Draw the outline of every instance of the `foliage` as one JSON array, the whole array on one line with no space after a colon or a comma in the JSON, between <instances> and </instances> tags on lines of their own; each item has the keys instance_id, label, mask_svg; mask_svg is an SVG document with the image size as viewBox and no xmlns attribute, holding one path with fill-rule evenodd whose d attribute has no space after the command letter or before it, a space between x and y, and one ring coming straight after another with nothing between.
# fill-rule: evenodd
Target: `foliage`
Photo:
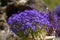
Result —
<instances>
[{"instance_id":1,"label":"foliage","mask_svg":"<svg viewBox=\"0 0 60 40\"><path fill-rule=\"evenodd\" d=\"M56 6L60 4L60 0L43 0L47 5L49 8L54 8L54 6Z\"/></svg>"}]
</instances>

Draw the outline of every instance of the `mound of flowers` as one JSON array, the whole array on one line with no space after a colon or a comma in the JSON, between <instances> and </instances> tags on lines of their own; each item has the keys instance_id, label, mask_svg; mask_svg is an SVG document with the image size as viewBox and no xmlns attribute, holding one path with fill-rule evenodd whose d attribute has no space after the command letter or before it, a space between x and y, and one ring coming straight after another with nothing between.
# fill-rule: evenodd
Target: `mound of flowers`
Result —
<instances>
[{"instance_id":1,"label":"mound of flowers","mask_svg":"<svg viewBox=\"0 0 60 40\"><path fill-rule=\"evenodd\" d=\"M46 28L51 26L51 24L49 20L50 20L49 15L49 13L45 11L41 10L43 11L38 12L37 10L34 9L30 10L25 10L22 12L18 11L18 14L14 13L16 14L11 14L13 15L8 18L8 22L11 27L11 30L15 33L20 37L23 39L21 40L24 40L28 38L30 36L34 39L38 37L42 38L41 37L41 35L44 36L42 35L46 35Z\"/></svg>"}]
</instances>

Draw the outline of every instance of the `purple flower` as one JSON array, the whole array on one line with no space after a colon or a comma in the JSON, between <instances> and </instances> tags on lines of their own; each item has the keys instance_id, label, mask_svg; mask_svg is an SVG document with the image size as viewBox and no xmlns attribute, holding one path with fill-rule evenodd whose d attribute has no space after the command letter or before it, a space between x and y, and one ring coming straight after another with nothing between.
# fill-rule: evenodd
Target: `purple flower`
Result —
<instances>
[{"instance_id":1,"label":"purple flower","mask_svg":"<svg viewBox=\"0 0 60 40\"><path fill-rule=\"evenodd\" d=\"M8 23L11 24L13 23L12 18L11 20L11 16L8 20Z\"/></svg>"},{"instance_id":2,"label":"purple flower","mask_svg":"<svg viewBox=\"0 0 60 40\"><path fill-rule=\"evenodd\" d=\"M23 30L25 28L23 26L19 28L19 30Z\"/></svg>"},{"instance_id":3,"label":"purple flower","mask_svg":"<svg viewBox=\"0 0 60 40\"><path fill-rule=\"evenodd\" d=\"M28 28L29 26L28 25L24 25L24 28Z\"/></svg>"},{"instance_id":4,"label":"purple flower","mask_svg":"<svg viewBox=\"0 0 60 40\"><path fill-rule=\"evenodd\" d=\"M25 25L31 25L31 23L30 22L26 22Z\"/></svg>"},{"instance_id":5,"label":"purple flower","mask_svg":"<svg viewBox=\"0 0 60 40\"><path fill-rule=\"evenodd\" d=\"M15 34L17 31L17 29L13 28L12 29L12 30Z\"/></svg>"},{"instance_id":6,"label":"purple flower","mask_svg":"<svg viewBox=\"0 0 60 40\"><path fill-rule=\"evenodd\" d=\"M24 32L24 34L27 34L28 32L27 28Z\"/></svg>"},{"instance_id":7,"label":"purple flower","mask_svg":"<svg viewBox=\"0 0 60 40\"><path fill-rule=\"evenodd\" d=\"M38 28L41 28L41 25L37 25Z\"/></svg>"},{"instance_id":8,"label":"purple flower","mask_svg":"<svg viewBox=\"0 0 60 40\"><path fill-rule=\"evenodd\" d=\"M34 26L32 27L31 27L34 32L36 29L36 27Z\"/></svg>"}]
</instances>

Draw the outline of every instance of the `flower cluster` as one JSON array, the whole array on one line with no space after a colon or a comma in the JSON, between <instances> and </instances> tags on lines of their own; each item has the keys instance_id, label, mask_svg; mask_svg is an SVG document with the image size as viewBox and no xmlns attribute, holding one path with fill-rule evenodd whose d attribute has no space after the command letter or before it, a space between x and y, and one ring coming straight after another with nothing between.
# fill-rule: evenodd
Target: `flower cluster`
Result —
<instances>
[{"instance_id":1,"label":"flower cluster","mask_svg":"<svg viewBox=\"0 0 60 40\"><path fill-rule=\"evenodd\" d=\"M55 10L57 17L58 21L57 19L57 25L56 36L60 37L59 36L60 29L59 31L60 27L59 29L60 25L60 21L59 23L60 19L60 4L56 6L55 9Z\"/></svg>"},{"instance_id":2,"label":"flower cluster","mask_svg":"<svg viewBox=\"0 0 60 40\"><path fill-rule=\"evenodd\" d=\"M52 27L55 29L57 29L57 24L58 26L57 21L57 15L55 15L53 16L54 20L52 22Z\"/></svg>"},{"instance_id":3,"label":"flower cluster","mask_svg":"<svg viewBox=\"0 0 60 40\"><path fill-rule=\"evenodd\" d=\"M36 30L36 26L38 26L40 28L41 25L46 25L44 24L49 25L50 25L49 18L48 17L48 13L47 13L44 11L39 12L36 10L26 10L23 12L17 12L20 14L14 14L8 19L8 23L11 25L16 25L16 24L20 26L20 30L22 30L22 29L31 27L31 29L35 31Z\"/></svg>"},{"instance_id":4,"label":"flower cluster","mask_svg":"<svg viewBox=\"0 0 60 40\"><path fill-rule=\"evenodd\" d=\"M39 12L41 20L40 18L40 20L42 24L47 24L49 27L51 25L49 21L50 20L49 15L49 13L45 11L43 11L43 10Z\"/></svg>"},{"instance_id":5,"label":"flower cluster","mask_svg":"<svg viewBox=\"0 0 60 40\"><path fill-rule=\"evenodd\" d=\"M57 16L55 10L51 10L51 15L53 16L51 16L53 20L51 22L51 26L55 29L57 29Z\"/></svg>"},{"instance_id":6,"label":"flower cluster","mask_svg":"<svg viewBox=\"0 0 60 40\"><path fill-rule=\"evenodd\" d=\"M9 17L8 22L11 27L12 31L18 34L17 32L20 32L19 36L21 33L21 36L23 36L27 34L27 35L31 34L35 35L37 34L38 35L38 33L42 30L46 31L45 30L45 27L48 26L50 26L49 18L49 14L47 12L43 11L38 12L38 11L34 9L32 10L26 10L22 12L18 11L18 14L11 14L13 15ZM35 34L35 33L36 33L36 34Z\"/></svg>"},{"instance_id":7,"label":"flower cluster","mask_svg":"<svg viewBox=\"0 0 60 40\"><path fill-rule=\"evenodd\" d=\"M36 36L41 36L40 33L41 35L41 31L42 31L46 32L46 28L48 31L49 27L53 26L51 27L56 29L57 27L56 23L57 25L56 21L57 23L56 15L52 13L54 12L52 11L51 10L51 15L49 13L49 12L42 10L40 12L34 9L31 10L25 10L22 12L18 11L18 14L14 13L16 14L11 14L13 15L8 18L8 23L11 27L11 30L17 34L18 36L22 37L23 35L23 38L22 39L29 35L35 36L38 35ZM50 15L53 19L52 22L51 20L50 22L51 18L49 18ZM43 33L42 32L42 34L43 34Z\"/></svg>"}]
</instances>

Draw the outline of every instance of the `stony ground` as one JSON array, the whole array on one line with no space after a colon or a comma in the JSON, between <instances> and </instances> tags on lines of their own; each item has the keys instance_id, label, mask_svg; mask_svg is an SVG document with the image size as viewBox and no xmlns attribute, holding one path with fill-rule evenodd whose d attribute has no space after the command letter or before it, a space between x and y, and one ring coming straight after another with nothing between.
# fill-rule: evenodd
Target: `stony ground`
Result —
<instances>
[{"instance_id":1,"label":"stony ground","mask_svg":"<svg viewBox=\"0 0 60 40\"><path fill-rule=\"evenodd\" d=\"M56 37L58 38L55 38L55 40L60 40L60 37Z\"/></svg>"}]
</instances>

